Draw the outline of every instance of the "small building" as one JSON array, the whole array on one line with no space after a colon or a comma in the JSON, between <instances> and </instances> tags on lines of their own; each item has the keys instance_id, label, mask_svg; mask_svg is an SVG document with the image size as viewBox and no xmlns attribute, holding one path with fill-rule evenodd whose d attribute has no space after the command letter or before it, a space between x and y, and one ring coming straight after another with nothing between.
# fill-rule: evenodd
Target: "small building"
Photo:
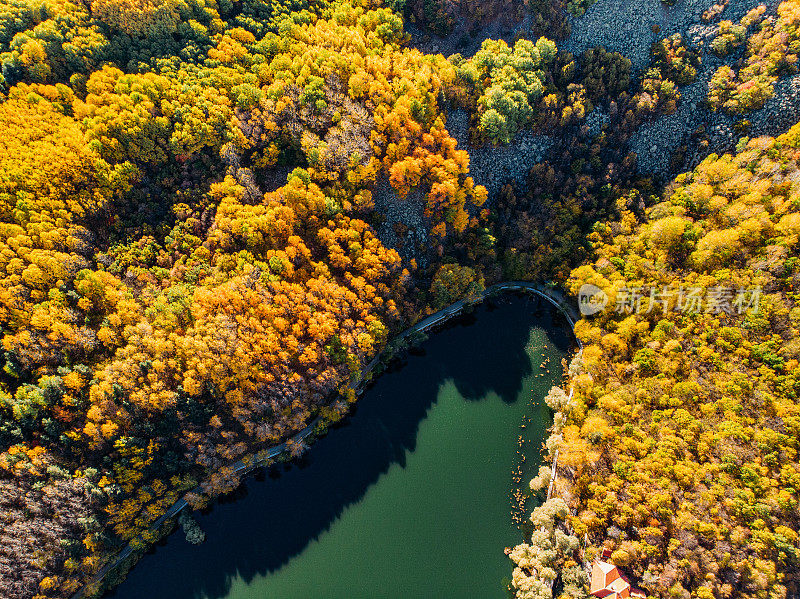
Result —
<instances>
[{"instance_id":1,"label":"small building","mask_svg":"<svg viewBox=\"0 0 800 599\"><path fill-rule=\"evenodd\" d=\"M641 591L632 587L629 581L619 570L616 566L608 562L597 560L592 565L590 594L599 599L621 599L638 598L643 599L647 596Z\"/></svg>"}]
</instances>

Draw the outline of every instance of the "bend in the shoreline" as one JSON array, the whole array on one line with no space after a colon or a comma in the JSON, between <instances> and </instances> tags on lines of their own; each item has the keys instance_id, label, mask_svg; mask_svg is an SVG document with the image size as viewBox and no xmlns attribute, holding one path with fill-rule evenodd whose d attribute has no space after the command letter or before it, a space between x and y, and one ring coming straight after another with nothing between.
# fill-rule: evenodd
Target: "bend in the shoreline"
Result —
<instances>
[{"instance_id":1,"label":"bend in the shoreline","mask_svg":"<svg viewBox=\"0 0 800 599\"><path fill-rule=\"evenodd\" d=\"M402 341L415 334L426 333L459 315L466 309L474 306L499 293L516 291L530 293L544 299L561 312L574 332L575 323L580 319L580 314L573 303L567 302L567 296L557 289L526 281L509 281L490 286L479 294L458 301L424 318L392 339L392 343ZM236 474L244 476L259 468L266 466L269 461L285 453L289 444L303 441L316 431L323 422L322 416L317 416L303 429L286 441L262 451L262 457L246 461L240 460L229 466ZM71 599L85 599L90 588L100 584L110 572L117 568L135 552L130 541L113 562L106 565L94 576L92 580L73 595ZM159 530L164 523L178 515L190 504L183 498L177 501L149 527L145 534ZM386 350L384 347L365 367L355 381L351 382L347 385L357 393L362 392L366 378L380 362ZM583 346L580 340L575 335L575 341L582 351ZM192 491L198 492L202 490L198 487ZM137 539L142 540L142 534Z\"/></svg>"}]
</instances>

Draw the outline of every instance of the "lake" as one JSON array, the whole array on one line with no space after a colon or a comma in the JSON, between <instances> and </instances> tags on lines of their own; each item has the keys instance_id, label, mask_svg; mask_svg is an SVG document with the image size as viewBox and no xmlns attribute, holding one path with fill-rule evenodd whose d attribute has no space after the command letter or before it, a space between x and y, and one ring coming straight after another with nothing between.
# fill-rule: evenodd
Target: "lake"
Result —
<instances>
[{"instance_id":1,"label":"lake","mask_svg":"<svg viewBox=\"0 0 800 599\"><path fill-rule=\"evenodd\" d=\"M314 444L298 463L276 466L248 480L234 495L221 498L211 510L193 515L208 536L203 545L189 545L180 529L142 558L112 596L116 599L213 599L504 598L504 582L513 569L503 550L520 542L523 536L515 521L532 509L532 503L522 513L514 496L539 469L542 444L552 417L542 400L551 385L561 383L562 359L570 354L574 339L565 318L547 303L530 296L503 295L458 318L394 364L366 390L349 417Z\"/></svg>"}]
</instances>

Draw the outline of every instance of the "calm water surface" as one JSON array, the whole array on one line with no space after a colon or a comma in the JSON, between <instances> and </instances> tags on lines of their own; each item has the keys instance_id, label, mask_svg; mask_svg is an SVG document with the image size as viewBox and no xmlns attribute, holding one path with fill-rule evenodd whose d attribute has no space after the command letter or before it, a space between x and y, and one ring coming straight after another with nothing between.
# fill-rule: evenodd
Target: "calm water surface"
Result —
<instances>
[{"instance_id":1,"label":"calm water surface","mask_svg":"<svg viewBox=\"0 0 800 599\"><path fill-rule=\"evenodd\" d=\"M519 543L522 534L512 520L514 471L521 468L523 486L538 469L541 445L551 416L541 400L551 385L560 382L561 360L571 349L571 334L559 312L532 298L508 296L482 306L432 337L384 374L364 394L350 418L312 446L300 463L278 467L249 480L235 496L223 498L210 512L194 515L208 537L199 547L188 544L180 530L143 558L113 595L117 599L212 599L501 598L512 567L502 548ZM520 435L526 460L520 460Z\"/></svg>"}]
</instances>

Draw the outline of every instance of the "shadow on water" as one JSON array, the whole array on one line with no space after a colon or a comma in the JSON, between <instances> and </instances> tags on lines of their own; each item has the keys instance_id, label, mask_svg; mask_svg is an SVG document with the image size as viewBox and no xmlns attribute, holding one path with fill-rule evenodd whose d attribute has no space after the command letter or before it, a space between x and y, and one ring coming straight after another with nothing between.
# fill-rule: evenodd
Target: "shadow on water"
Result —
<instances>
[{"instance_id":1,"label":"shadow on water","mask_svg":"<svg viewBox=\"0 0 800 599\"><path fill-rule=\"evenodd\" d=\"M206 542L198 546L189 545L179 531L168 538L168 549L156 547L133 568L126 581L111 596L117 599L156 599L223 598L228 594L232 578L239 576L249 582L256 576L271 573L302 552L308 544L325 532L350 504L356 503L393 463L405 467L406 453L415 450L418 426L437 397L441 385L451 378L464 398L477 401L492 391L508 403L516 401L524 379L532 370L526 347L531 327L538 326L548 332L550 342L565 353L573 343L564 318L557 310L535 298L504 296L476 308L475 313L461 317L401 360L397 360L364 394L350 417L313 445L303 460L290 466L275 466L264 475L249 478L233 498L224 498L208 513L194 515L207 535Z\"/></svg>"}]
</instances>

